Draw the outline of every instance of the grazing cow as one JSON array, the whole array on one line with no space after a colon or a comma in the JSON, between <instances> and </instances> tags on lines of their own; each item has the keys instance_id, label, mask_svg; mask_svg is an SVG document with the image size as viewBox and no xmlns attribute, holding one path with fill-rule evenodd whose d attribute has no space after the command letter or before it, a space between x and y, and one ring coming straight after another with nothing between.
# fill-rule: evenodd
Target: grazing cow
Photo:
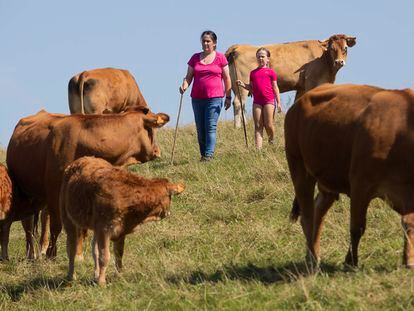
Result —
<instances>
[{"instance_id":1,"label":"grazing cow","mask_svg":"<svg viewBox=\"0 0 414 311\"><path fill-rule=\"evenodd\" d=\"M87 155L91 155L103 158L116 165L126 165L146 162L160 156L160 150L155 141L155 128L161 127L169 121L168 115L162 113L154 114L146 108L135 107L135 109L121 114L57 116L42 111L36 115L21 120L17 125L9 143L7 151L7 163L11 176L27 197L32 198L35 203L33 211L47 205L50 216L50 223L51 239L46 254L49 258L56 256L56 242L62 227L58 208L60 183L65 167L77 158ZM79 250L81 254L81 244Z\"/></svg>"},{"instance_id":2,"label":"grazing cow","mask_svg":"<svg viewBox=\"0 0 414 311\"><path fill-rule=\"evenodd\" d=\"M60 207L62 220L67 236L67 252L69 260L68 279L72 280L74 276L74 265L77 246L81 230L88 229L94 231L92 254L95 264L95 278L99 285L106 284L105 275L110 257L109 245L111 239L114 243L115 264L118 271L122 270L122 258L124 251L124 243L126 235L135 231L139 225L149 221L157 221L169 215L169 209L172 195L180 193L184 190L184 185L169 183L167 179L147 179L113 166L108 162L102 159L91 157L83 157L71 163L65 170L60 191Z\"/></svg>"},{"instance_id":3,"label":"grazing cow","mask_svg":"<svg viewBox=\"0 0 414 311\"><path fill-rule=\"evenodd\" d=\"M347 47L353 47L356 43L356 38L341 34L337 34L324 41L312 40L279 44L263 45L271 52L270 65L277 73L277 81L280 93L296 90L296 99L309 90L324 83L334 83L338 70L344 66L347 58ZM232 89L235 95L233 103L234 109L234 121L235 127L239 128L241 124L240 96L245 106L248 92L244 89L238 87L235 81L238 79L248 83L250 72L257 67L256 52L259 46L245 45L239 45L238 44L230 47L225 54L229 62L230 72L232 83Z\"/></svg>"},{"instance_id":4,"label":"grazing cow","mask_svg":"<svg viewBox=\"0 0 414 311\"><path fill-rule=\"evenodd\" d=\"M127 108L137 106L144 107L148 107L146 102L133 76L126 70L110 68L103 68L83 72L71 78L68 85L68 93L70 113L73 114L77 113L88 114L117 113L125 111Z\"/></svg>"},{"instance_id":5,"label":"grazing cow","mask_svg":"<svg viewBox=\"0 0 414 311\"><path fill-rule=\"evenodd\" d=\"M306 93L287 112L285 120L285 138L287 159L296 197L293 206L291 216L294 221L300 214L302 227L306 238L308 250L308 259L319 261L321 228L325 215L340 193L350 196L351 221L350 225L351 244L345 260L346 265L358 266L358 245L365 230L367 209L371 200L378 197L388 201L392 208L401 215L405 235L404 262L407 267L414 267L414 208L413 204L414 190L414 164L411 157L414 152L414 93L411 89L399 90L390 90L364 85L337 85L325 84ZM315 183L320 191L314 200Z\"/></svg>"}]
</instances>

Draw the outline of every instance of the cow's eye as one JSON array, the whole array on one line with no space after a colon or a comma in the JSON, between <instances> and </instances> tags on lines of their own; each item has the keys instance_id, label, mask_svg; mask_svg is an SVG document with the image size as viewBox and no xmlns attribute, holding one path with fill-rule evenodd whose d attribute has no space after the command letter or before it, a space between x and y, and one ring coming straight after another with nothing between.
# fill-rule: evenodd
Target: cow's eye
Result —
<instances>
[{"instance_id":1,"label":"cow's eye","mask_svg":"<svg viewBox=\"0 0 414 311\"><path fill-rule=\"evenodd\" d=\"M346 53L347 53L347 47L344 47L343 52Z\"/></svg>"}]
</instances>

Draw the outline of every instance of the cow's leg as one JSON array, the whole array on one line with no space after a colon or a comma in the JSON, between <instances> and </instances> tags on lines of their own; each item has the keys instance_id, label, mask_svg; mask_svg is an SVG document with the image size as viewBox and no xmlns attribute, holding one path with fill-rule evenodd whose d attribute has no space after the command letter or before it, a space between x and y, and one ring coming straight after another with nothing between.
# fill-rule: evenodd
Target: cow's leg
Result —
<instances>
[{"instance_id":1,"label":"cow's leg","mask_svg":"<svg viewBox=\"0 0 414 311\"><path fill-rule=\"evenodd\" d=\"M57 254L57 240L60 233L62 229L62 225L60 217L59 209L59 205L56 203L52 203L54 204L48 204L49 211L50 215L50 226L51 236L48 249L47 248L46 256L49 258L55 258ZM53 202L59 202L57 201L59 200L55 201Z\"/></svg>"},{"instance_id":2,"label":"cow's leg","mask_svg":"<svg viewBox=\"0 0 414 311\"><path fill-rule=\"evenodd\" d=\"M99 251L97 241L97 237L95 232L92 240L91 243L91 249L92 255L94 262L94 278L96 281L99 277Z\"/></svg>"},{"instance_id":3,"label":"cow's leg","mask_svg":"<svg viewBox=\"0 0 414 311\"><path fill-rule=\"evenodd\" d=\"M2 256L1 260L9 260L8 250L9 238L10 233L10 229L12 222L11 220L6 220L1 224L0 228L1 236L1 245L2 251L1 249Z\"/></svg>"},{"instance_id":4,"label":"cow's leg","mask_svg":"<svg viewBox=\"0 0 414 311\"><path fill-rule=\"evenodd\" d=\"M403 215L402 218L402 223L404 230L404 247L403 262L406 266L408 268L414 268L414 213L408 213L410 214Z\"/></svg>"},{"instance_id":5,"label":"cow's leg","mask_svg":"<svg viewBox=\"0 0 414 311\"><path fill-rule=\"evenodd\" d=\"M25 232L26 240L26 258L30 260L32 260L38 257L38 255L35 249L34 226L34 222L35 218L33 215L22 220L21 222Z\"/></svg>"},{"instance_id":6,"label":"cow's leg","mask_svg":"<svg viewBox=\"0 0 414 311\"><path fill-rule=\"evenodd\" d=\"M67 234L67 239L66 248L69 262L68 269L67 279L72 280L76 279L75 270L75 266L76 248L79 236L78 232L81 231L75 227L70 221L67 221L67 223L65 223L65 230Z\"/></svg>"},{"instance_id":7,"label":"cow's leg","mask_svg":"<svg viewBox=\"0 0 414 311\"><path fill-rule=\"evenodd\" d=\"M110 258L110 252L109 248L110 240L109 235L104 232L102 231L95 232L96 238L97 248L98 246L99 258L98 260L99 264L99 276L97 281L98 285L102 286L106 284L106 271Z\"/></svg>"},{"instance_id":8,"label":"cow's leg","mask_svg":"<svg viewBox=\"0 0 414 311\"><path fill-rule=\"evenodd\" d=\"M354 267L358 266L358 248L360 240L365 231L366 225L366 218L367 210L371 197L367 191L367 187L362 185L353 186L351 190L351 222L350 226L351 244L345 260L345 264Z\"/></svg>"},{"instance_id":9,"label":"cow's leg","mask_svg":"<svg viewBox=\"0 0 414 311\"><path fill-rule=\"evenodd\" d=\"M79 230L78 235L76 250L76 260L81 261L83 261L84 258L83 253L83 247L84 239L85 241L87 234L87 230L85 229L81 229L83 230Z\"/></svg>"},{"instance_id":10,"label":"cow's leg","mask_svg":"<svg viewBox=\"0 0 414 311\"><path fill-rule=\"evenodd\" d=\"M327 212L337 198L337 194L329 193L320 191L317 196L315 200L315 211L314 215L313 234L313 240L312 253L318 263L320 259L320 239L324 218Z\"/></svg>"},{"instance_id":11,"label":"cow's leg","mask_svg":"<svg viewBox=\"0 0 414 311\"><path fill-rule=\"evenodd\" d=\"M114 241L113 246L114 253L115 259L115 265L118 272L122 272L122 259L124 251L124 248L125 236L121 236L117 241Z\"/></svg>"},{"instance_id":12,"label":"cow's leg","mask_svg":"<svg viewBox=\"0 0 414 311\"><path fill-rule=\"evenodd\" d=\"M303 160L294 156L290 155L288 151L286 153L288 160L289 168L294 187L297 205L294 205L293 209L297 208L298 204L301 224L307 243L307 259L313 263L314 261L312 250L313 250L313 239L314 205L314 199L315 179L308 174L304 165Z\"/></svg>"},{"instance_id":13,"label":"cow's leg","mask_svg":"<svg viewBox=\"0 0 414 311\"><path fill-rule=\"evenodd\" d=\"M242 101L244 107L244 111L243 112L245 117L244 121L246 122L246 104L248 92L244 89L240 87L239 86L240 91L240 95L239 96L239 91L238 89L234 90L235 97L233 101L234 117L234 127L237 128L241 128L242 124L242 113L241 106L242 108L241 101ZM240 98L241 96L241 100L240 102Z\"/></svg>"},{"instance_id":14,"label":"cow's leg","mask_svg":"<svg viewBox=\"0 0 414 311\"><path fill-rule=\"evenodd\" d=\"M47 208L44 208L41 212L41 218L40 216L41 221L41 225L40 246L40 251L42 255L46 254L49 242L50 221L50 218L49 213Z\"/></svg>"}]
</instances>

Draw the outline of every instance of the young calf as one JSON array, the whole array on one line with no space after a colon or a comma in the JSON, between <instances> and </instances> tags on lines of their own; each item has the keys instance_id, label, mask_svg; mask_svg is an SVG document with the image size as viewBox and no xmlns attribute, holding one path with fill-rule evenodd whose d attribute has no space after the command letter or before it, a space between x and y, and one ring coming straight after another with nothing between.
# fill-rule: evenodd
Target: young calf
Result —
<instances>
[{"instance_id":1,"label":"young calf","mask_svg":"<svg viewBox=\"0 0 414 311\"><path fill-rule=\"evenodd\" d=\"M92 253L95 264L95 278L100 286L106 284L105 273L110 258L109 245L111 239L114 243L115 264L118 271L122 270L122 259L124 248L125 235L134 232L138 225L150 221L160 220L169 214L169 208L171 201L171 195L180 193L185 189L182 184L169 183L167 179L146 179L119 168L114 167L108 162L100 158L88 157L82 157L69 165L65 170L60 192L60 208L63 225L67 234L67 252L69 259L68 280L74 279L74 264L77 241L82 238L82 230L89 229L94 231L92 246Z\"/></svg>"}]
</instances>

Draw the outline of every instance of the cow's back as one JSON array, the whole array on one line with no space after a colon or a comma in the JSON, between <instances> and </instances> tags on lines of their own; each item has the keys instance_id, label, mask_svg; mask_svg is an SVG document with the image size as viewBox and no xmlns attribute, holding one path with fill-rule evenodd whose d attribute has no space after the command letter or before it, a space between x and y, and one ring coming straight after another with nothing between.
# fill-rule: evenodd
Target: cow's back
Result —
<instances>
[{"instance_id":1,"label":"cow's back","mask_svg":"<svg viewBox=\"0 0 414 311\"><path fill-rule=\"evenodd\" d=\"M46 156L49 145L49 140L50 127L54 122L58 122L65 116L61 114L50 114L44 111L41 111L34 115L21 119L16 126L8 145L7 152L7 164L10 174L17 185L24 193L38 197L44 198L45 194L44 181L44 176L46 161Z\"/></svg>"},{"instance_id":2,"label":"cow's back","mask_svg":"<svg viewBox=\"0 0 414 311\"><path fill-rule=\"evenodd\" d=\"M89 114L112 113L118 113L124 111L129 107L138 106L147 107L147 104L133 76L127 70L111 68L103 68L83 72L71 78L69 82L68 88L69 106L71 114L82 112L82 107L81 96L83 96L83 104L85 113Z\"/></svg>"},{"instance_id":3,"label":"cow's back","mask_svg":"<svg viewBox=\"0 0 414 311\"><path fill-rule=\"evenodd\" d=\"M332 191L345 193L349 193L349 173L355 145L355 140L360 134L360 118L369 105L373 96L382 90L376 87L351 85L335 85L327 84L318 87L306 93L289 109L285 119L285 132L286 152L288 159L300 159L308 171L319 183Z\"/></svg>"}]
</instances>

